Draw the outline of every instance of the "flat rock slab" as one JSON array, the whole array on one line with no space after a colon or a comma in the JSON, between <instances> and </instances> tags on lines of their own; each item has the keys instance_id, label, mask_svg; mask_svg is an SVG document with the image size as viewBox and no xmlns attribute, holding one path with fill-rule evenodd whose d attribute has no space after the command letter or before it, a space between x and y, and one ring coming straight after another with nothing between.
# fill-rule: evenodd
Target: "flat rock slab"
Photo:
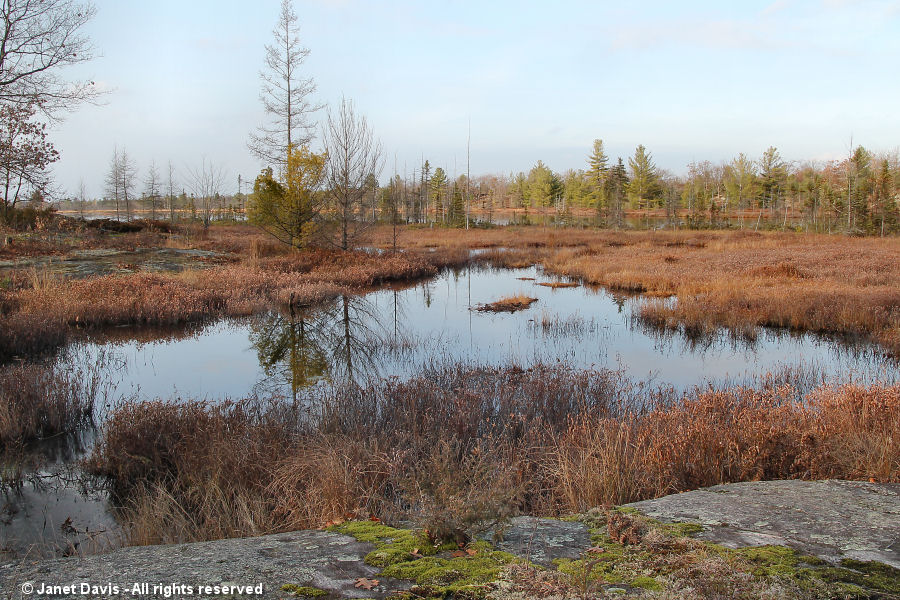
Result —
<instances>
[{"instance_id":1,"label":"flat rock slab","mask_svg":"<svg viewBox=\"0 0 900 600\"><path fill-rule=\"evenodd\" d=\"M588 528L580 522L569 522L552 519L524 516L512 518L508 523L489 532L482 537L493 544L498 549L527 559L542 566L551 566L553 560L560 558L580 558L583 552L591 546Z\"/></svg>"},{"instance_id":2,"label":"flat rock slab","mask_svg":"<svg viewBox=\"0 0 900 600\"><path fill-rule=\"evenodd\" d=\"M757 546L771 544L788 546L833 562L846 558L881 562L900 569L900 484L881 484L832 480L820 481L802 481L793 480L727 484L627 505L650 517L665 521L684 521L700 523L707 529L696 537L733 547Z\"/></svg>"},{"instance_id":3,"label":"flat rock slab","mask_svg":"<svg viewBox=\"0 0 900 600\"><path fill-rule=\"evenodd\" d=\"M171 600L175 598L228 598L271 599L292 597L281 587L286 584L315 587L345 598L384 598L390 591L409 588L410 582L375 577L379 570L364 563L364 556L375 548L373 544L361 543L348 536L320 531L302 531L267 536L165 546L127 547L102 555L0 565L0 600L23 600L35 597L50 598L96 598L156 600ZM79 585L84 583L91 585L119 585L119 593L107 592L80 594L80 586L72 593L37 595L41 585ZM199 586L214 586L224 584L262 586L263 593L200 594ZM379 586L369 590L354 587L358 578L379 579ZM153 589L157 586L193 586L191 594L173 587ZM135 583L149 585L133 596L132 590ZM23 586L33 585L34 594L22 594Z\"/></svg>"}]
</instances>

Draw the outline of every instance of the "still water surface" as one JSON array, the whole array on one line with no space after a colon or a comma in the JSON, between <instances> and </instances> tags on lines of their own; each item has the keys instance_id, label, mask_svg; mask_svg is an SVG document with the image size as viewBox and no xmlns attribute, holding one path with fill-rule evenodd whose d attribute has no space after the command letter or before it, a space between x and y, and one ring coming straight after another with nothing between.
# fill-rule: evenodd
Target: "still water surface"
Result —
<instances>
[{"instance_id":1,"label":"still water surface","mask_svg":"<svg viewBox=\"0 0 900 600\"><path fill-rule=\"evenodd\" d=\"M898 366L875 347L806 334L760 329L752 340L736 338L725 331L697 337L645 327L635 315L640 298L620 296L586 286L552 289L537 283L555 281L537 268L502 270L474 267L442 275L411 287L379 290L364 296L339 298L322 307L289 315L274 313L243 320L222 321L188 332L172 334L155 341L94 341L73 349L83 360L92 361L103 352L113 356L120 368L108 370L120 395L135 395L140 398L235 398L273 392L289 395L324 381L396 376L404 379L422 371L423 365L463 362L479 365L561 363L578 368L623 369L632 379L684 389L709 381L739 381L787 367L803 366L831 379L894 380ZM475 310L479 306L516 293L539 299L530 308L514 313L492 313Z\"/></svg>"}]
</instances>

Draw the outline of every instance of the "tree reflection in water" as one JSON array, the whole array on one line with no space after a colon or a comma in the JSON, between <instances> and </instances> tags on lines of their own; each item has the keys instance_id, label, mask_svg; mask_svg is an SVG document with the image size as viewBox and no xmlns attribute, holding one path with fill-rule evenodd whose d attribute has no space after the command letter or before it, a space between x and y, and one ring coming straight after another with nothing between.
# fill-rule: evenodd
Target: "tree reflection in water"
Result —
<instances>
[{"instance_id":1,"label":"tree reflection in water","mask_svg":"<svg viewBox=\"0 0 900 600\"><path fill-rule=\"evenodd\" d=\"M288 392L295 402L300 391L323 380L358 383L379 374L379 354L390 345L390 334L381 321L377 307L364 297L344 295L316 308L292 308L289 314L271 313L252 323L250 338L266 377L257 384L257 393Z\"/></svg>"}]
</instances>

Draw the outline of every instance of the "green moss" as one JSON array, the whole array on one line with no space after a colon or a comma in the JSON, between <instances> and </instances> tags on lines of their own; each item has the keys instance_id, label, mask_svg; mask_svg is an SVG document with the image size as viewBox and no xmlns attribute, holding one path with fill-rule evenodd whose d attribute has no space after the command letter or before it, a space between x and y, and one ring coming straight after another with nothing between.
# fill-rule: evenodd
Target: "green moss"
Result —
<instances>
[{"instance_id":1,"label":"green moss","mask_svg":"<svg viewBox=\"0 0 900 600\"><path fill-rule=\"evenodd\" d=\"M302 586L294 584L286 584L281 587L282 591L287 592L296 597L303 598L319 598L328 595L328 591L311 586Z\"/></svg>"},{"instance_id":2,"label":"green moss","mask_svg":"<svg viewBox=\"0 0 900 600\"><path fill-rule=\"evenodd\" d=\"M737 555L747 560L753 566L752 573L759 577L777 576L784 577L794 577L797 573L797 568L801 561L798 554L795 550L782 546L767 545L755 547L742 548L735 551Z\"/></svg>"},{"instance_id":3,"label":"green moss","mask_svg":"<svg viewBox=\"0 0 900 600\"><path fill-rule=\"evenodd\" d=\"M697 523L687 522L676 522L674 523L660 524L659 527L674 537L689 537L701 532L705 529L703 526Z\"/></svg>"},{"instance_id":4,"label":"green moss","mask_svg":"<svg viewBox=\"0 0 900 600\"><path fill-rule=\"evenodd\" d=\"M818 570L818 574L823 580L836 583L848 584L868 590L893 593L900 593L900 570L885 564L875 561L868 562L849 559L843 559L840 567L830 567Z\"/></svg>"},{"instance_id":5,"label":"green moss","mask_svg":"<svg viewBox=\"0 0 900 600\"><path fill-rule=\"evenodd\" d=\"M382 568L381 576L415 581L417 585L410 596L469 598L482 598L486 592L486 584L495 581L503 567L520 559L508 553L495 551L489 543L480 541L469 545L472 554L454 557L448 554L457 549L455 545L449 544L434 546L423 533L389 527L378 523L359 521L333 526L329 530L349 535L360 541L374 543L377 547L364 558L367 563Z\"/></svg>"},{"instance_id":6,"label":"green moss","mask_svg":"<svg viewBox=\"0 0 900 600\"><path fill-rule=\"evenodd\" d=\"M635 515L639 515L640 513L638 510L632 507L624 506L617 506L614 510L623 514L634 516Z\"/></svg>"},{"instance_id":7,"label":"green moss","mask_svg":"<svg viewBox=\"0 0 900 600\"><path fill-rule=\"evenodd\" d=\"M373 566L384 568L395 563L415 559L413 552L420 556L431 556L442 550L452 549L453 545L446 545L442 547L435 547L424 533L390 527L373 521L353 521L329 527L328 530L351 536L360 541L376 544L376 549L366 555L365 562Z\"/></svg>"},{"instance_id":8,"label":"green moss","mask_svg":"<svg viewBox=\"0 0 900 600\"><path fill-rule=\"evenodd\" d=\"M644 576L639 576L630 581L629 585L640 588L653 591L662 591L662 586L655 578Z\"/></svg>"},{"instance_id":9,"label":"green moss","mask_svg":"<svg viewBox=\"0 0 900 600\"><path fill-rule=\"evenodd\" d=\"M438 597L455 596L482 597L486 591L486 585L496 580L503 567L518 560L515 556L504 552L485 550L480 550L474 556L454 557L441 557L433 556L394 564L384 569L382 576L414 580L418 586L416 592L424 595Z\"/></svg>"}]
</instances>

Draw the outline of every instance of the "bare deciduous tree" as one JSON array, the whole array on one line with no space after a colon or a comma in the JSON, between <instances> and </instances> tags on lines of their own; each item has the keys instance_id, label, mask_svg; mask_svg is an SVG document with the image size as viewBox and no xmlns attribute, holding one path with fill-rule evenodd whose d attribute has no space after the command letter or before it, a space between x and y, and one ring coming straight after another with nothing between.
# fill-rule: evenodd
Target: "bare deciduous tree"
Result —
<instances>
[{"instance_id":1,"label":"bare deciduous tree","mask_svg":"<svg viewBox=\"0 0 900 600\"><path fill-rule=\"evenodd\" d=\"M148 169L144 182L145 186L144 195L147 201L150 205L152 219L156 220L156 214L157 206L161 197L160 190L161 178L155 163L153 160Z\"/></svg>"},{"instance_id":2,"label":"bare deciduous tree","mask_svg":"<svg viewBox=\"0 0 900 600\"><path fill-rule=\"evenodd\" d=\"M339 244L342 249L347 250L350 243L360 232L364 224L365 196L370 187L371 176L377 178L383 168L381 143L376 140L364 116L357 116L352 102L342 98L337 114L329 110L324 135L324 144L327 156L326 188L339 228Z\"/></svg>"},{"instance_id":3,"label":"bare deciduous tree","mask_svg":"<svg viewBox=\"0 0 900 600\"><path fill-rule=\"evenodd\" d=\"M167 197L169 209L170 221L174 222L175 218L174 202L175 200L175 172L174 167L171 161L168 161L168 168L167 191Z\"/></svg>"},{"instance_id":4,"label":"bare deciduous tree","mask_svg":"<svg viewBox=\"0 0 900 600\"><path fill-rule=\"evenodd\" d=\"M212 162L203 157L201 164L187 169L188 175L188 186L194 195L201 203L202 215L204 228L208 228L211 220L212 208L214 199L218 197L227 175L226 170L220 165Z\"/></svg>"},{"instance_id":5,"label":"bare deciduous tree","mask_svg":"<svg viewBox=\"0 0 900 600\"><path fill-rule=\"evenodd\" d=\"M79 198L80 215L82 219L84 218L86 199L86 187L83 178L82 178L79 183L78 200Z\"/></svg>"},{"instance_id":6,"label":"bare deciduous tree","mask_svg":"<svg viewBox=\"0 0 900 600\"><path fill-rule=\"evenodd\" d=\"M137 169L125 150L119 153L116 147L106 178L106 195L115 200L117 221L121 219L120 208L120 202L124 203L126 220L131 220L130 202L129 198L133 197L134 181L137 174Z\"/></svg>"},{"instance_id":7,"label":"bare deciduous tree","mask_svg":"<svg viewBox=\"0 0 900 600\"><path fill-rule=\"evenodd\" d=\"M118 174L120 181L120 188L125 205L126 219L130 221L132 216L130 200L135 196L134 188L138 170L137 166L127 153L124 148L118 159L119 169Z\"/></svg>"},{"instance_id":8,"label":"bare deciduous tree","mask_svg":"<svg viewBox=\"0 0 900 600\"><path fill-rule=\"evenodd\" d=\"M76 104L96 98L99 92L92 81L66 81L61 72L65 67L89 61L93 55L93 49L88 38L80 32L97 12L91 3L81 3L74 0L1 0L0 5L0 18L3 30L0 42L0 102L23 105L35 103L51 119L60 111L72 109Z\"/></svg>"},{"instance_id":9,"label":"bare deciduous tree","mask_svg":"<svg viewBox=\"0 0 900 600\"><path fill-rule=\"evenodd\" d=\"M266 47L265 69L260 73L262 84L260 97L267 116L266 122L250 135L249 150L266 165L283 171L287 161L289 148L298 148L309 143L312 138L315 124L310 122L309 116L322 107L313 103L310 97L316 88L313 78L301 78L301 66L310 51L300 43L298 19L290 0L282 0L279 20L273 32L274 42Z\"/></svg>"}]
</instances>

